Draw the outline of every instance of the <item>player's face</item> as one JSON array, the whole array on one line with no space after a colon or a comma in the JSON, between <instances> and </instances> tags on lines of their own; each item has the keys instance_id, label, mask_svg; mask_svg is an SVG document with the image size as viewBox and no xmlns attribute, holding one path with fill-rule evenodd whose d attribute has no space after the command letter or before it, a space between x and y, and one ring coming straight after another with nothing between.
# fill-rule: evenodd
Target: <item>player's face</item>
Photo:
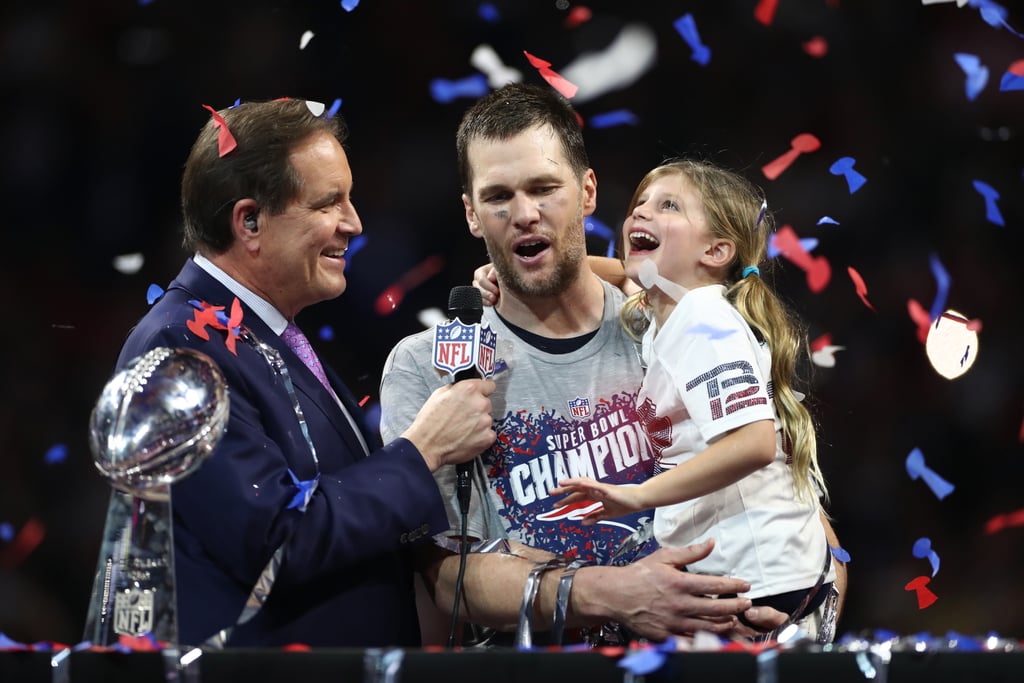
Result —
<instances>
[{"instance_id":1,"label":"player's face","mask_svg":"<svg viewBox=\"0 0 1024 683\"><path fill-rule=\"evenodd\" d=\"M712 236L707 227L707 220L701 199L696 189L682 174L672 173L656 179L643 190L631 214L626 217L623 226L623 242L626 252L625 269L627 276L638 282L639 263L649 259L654 263L659 275L688 289L714 282L702 265L702 260L712 244Z\"/></svg>"},{"instance_id":2,"label":"player's face","mask_svg":"<svg viewBox=\"0 0 1024 683\"><path fill-rule=\"evenodd\" d=\"M546 125L532 128L506 140L472 140L467 151L473 179L472 195L462 195L470 231L485 240L490 259L496 269L502 290L523 297L550 296L564 292L579 274L579 267L587 255L583 217L592 213L596 204L596 178L589 168L580 179L573 172L555 133Z\"/></svg>"},{"instance_id":3,"label":"player's face","mask_svg":"<svg viewBox=\"0 0 1024 683\"><path fill-rule=\"evenodd\" d=\"M261 217L259 293L289 318L306 306L339 296L346 288L344 255L349 245L349 240L363 231L360 220L351 199L352 175L345 152L336 138L327 133L320 133L296 147L290 155L290 163L301 180L301 193L282 213Z\"/></svg>"}]
</instances>

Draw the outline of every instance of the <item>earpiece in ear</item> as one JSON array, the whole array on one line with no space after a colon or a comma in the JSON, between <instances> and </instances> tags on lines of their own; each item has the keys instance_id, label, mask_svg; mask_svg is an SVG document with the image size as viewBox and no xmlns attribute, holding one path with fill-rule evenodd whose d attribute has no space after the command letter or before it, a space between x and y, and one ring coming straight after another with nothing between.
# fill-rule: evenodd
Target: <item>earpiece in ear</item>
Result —
<instances>
[{"instance_id":1,"label":"earpiece in ear","mask_svg":"<svg viewBox=\"0 0 1024 683\"><path fill-rule=\"evenodd\" d=\"M258 226L256 217L256 213L249 213L244 217L243 222L244 228L252 232L258 231Z\"/></svg>"}]
</instances>

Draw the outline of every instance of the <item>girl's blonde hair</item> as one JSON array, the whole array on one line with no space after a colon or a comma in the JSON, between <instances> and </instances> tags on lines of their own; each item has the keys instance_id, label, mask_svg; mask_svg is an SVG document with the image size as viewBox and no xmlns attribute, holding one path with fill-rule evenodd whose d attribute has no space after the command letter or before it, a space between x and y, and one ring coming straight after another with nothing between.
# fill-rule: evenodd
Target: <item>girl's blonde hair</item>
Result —
<instances>
[{"instance_id":1,"label":"girl's blonde hair","mask_svg":"<svg viewBox=\"0 0 1024 683\"><path fill-rule=\"evenodd\" d=\"M761 191L742 176L703 161L685 159L668 161L648 172L637 187L630 203L627 215L632 213L643 193L655 181L669 175L681 175L693 185L701 199L710 233L716 237L730 240L735 246L735 256L728 269L726 296L759 337L767 343L771 354L771 385L769 389L782 425L784 446L791 459L798 498L812 501L816 496L810 480L817 484L822 495L827 498L827 489L817 461L816 430L810 413L797 397L793 388L798 357L809 352L803 326L760 276L743 276L744 268L767 266L768 238L774 228L774 221L766 209ZM649 306L645 290L629 297L622 311L622 323L628 334L638 342L649 322L644 310Z\"/></svg>"}]
</instances>

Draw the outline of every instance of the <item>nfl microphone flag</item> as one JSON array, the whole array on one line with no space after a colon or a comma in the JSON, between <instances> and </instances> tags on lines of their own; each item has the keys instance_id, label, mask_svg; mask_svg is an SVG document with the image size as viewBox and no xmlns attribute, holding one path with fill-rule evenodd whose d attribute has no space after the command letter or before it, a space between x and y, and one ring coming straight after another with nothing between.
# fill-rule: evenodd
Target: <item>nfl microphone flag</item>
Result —
<instances>
[{"instance_id":1,"label":"nfl microphone flag","mask_svg":"<svg viewBox=\"0 0 1024 683\"><path fill-rule=\"evenodd\" d=\"M457 318L436 326L434 332L432 362L435 368L448 373L453 377L461 371L475 368L481 377L488 378L493 374L496 348L496 334L489 325L476 323L464 324Z\"/></svg>"}]
</instances>

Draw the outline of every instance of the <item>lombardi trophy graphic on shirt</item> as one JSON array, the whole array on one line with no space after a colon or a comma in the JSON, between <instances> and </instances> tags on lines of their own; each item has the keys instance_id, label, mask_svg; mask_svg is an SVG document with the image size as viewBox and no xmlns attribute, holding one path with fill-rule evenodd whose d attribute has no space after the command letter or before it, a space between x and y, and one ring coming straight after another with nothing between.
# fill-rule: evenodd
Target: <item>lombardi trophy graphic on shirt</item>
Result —
<instances>
[{"instance_id":1,"label":"lombardi trophy graphic on shirt","mask_svg":"<svg viewBox=\"0 0 1024 683\"><path fill-rule=\"evenodd\" d=\"M106 384L90 417L90 445L98 471L111 483L112 491L83 639L101 646L116 644L121 636L151 636L161 643L178 645L170 485L194 472L211 453L225 431L229 409L228 389L217 365L207 356L195 350L158 347L135 359Z\"/></svg>"}]
</instances>

